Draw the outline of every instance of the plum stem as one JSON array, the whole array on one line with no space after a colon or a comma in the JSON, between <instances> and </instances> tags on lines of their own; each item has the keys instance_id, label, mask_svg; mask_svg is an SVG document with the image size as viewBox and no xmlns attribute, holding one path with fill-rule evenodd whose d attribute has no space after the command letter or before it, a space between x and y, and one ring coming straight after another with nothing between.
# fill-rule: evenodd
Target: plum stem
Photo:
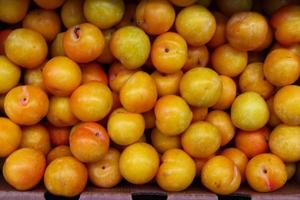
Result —
<instances>
[{"instance_id":1,"label":"plum stem","mask_svg":"<svg viewBox=\"0 0 300 200\"><path fill-rule=\"evenodd\" d=\"M21 99L21 103L22 105L26 105L28 103L28 99L25 97Z\"/></svg>"},{"instance_id":2,"label":"plum stem","mask_svg":"<svg viewBox=\"0 0 300 200\"><path fill-rule=\"evenodd\" d=\"M80 37L80 29L79 25L76 25L74 28L73 32L74 32L75 39L79 39Z\"/></svg>"}]
</instances>

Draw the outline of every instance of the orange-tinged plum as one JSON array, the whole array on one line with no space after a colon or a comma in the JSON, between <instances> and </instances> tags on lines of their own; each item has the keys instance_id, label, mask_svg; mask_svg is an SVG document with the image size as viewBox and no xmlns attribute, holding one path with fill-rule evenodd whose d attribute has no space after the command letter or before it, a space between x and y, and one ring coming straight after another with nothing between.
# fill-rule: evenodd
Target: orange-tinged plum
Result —
<instances>
[{"instance_id":1,"label":"orange-tinged plum","mask_svg":"<svg viewBox=\"0 0 300 200\"><path fill-rule=\"evenodd\" d=\"M112 142L111 145L114 149L115 148L121 152L123 152L123 150L127 147L131 145L123 146L125 145L119 145ZM146 136L144 133L141 138L136 142L134 143L147 143L148 144L146 141Z\"/></svg>"},{"instance_id":2,"label":"orange-tinged plum","mask_svg":"<svg viewBox=\"0 0 300 200\"><path fill-rule=\"evenodd\" d=\"M274 100L274 96L270 97L267 101L267 103L270 113L270 115L268 123L269 126L274 127L280 124L281 122L281 120L280 120L275 112L273 104Z\"/></svg>"},{"instance_id":3,"label":"orange-tinged plum","mask_svg":"<svg viewBox=\"0 0 300 200\"><path fill-rule=\"evenodd\" d=\"M44 126L41 124L37 124L30 126L26 126L22 127L22 138L20 146L22 148L31 148L40 151L45 155L47 155L50 150L50 140L49 133L45 126Z\"/></svg>"},{"instance_id":4,"label":"orange-tinged plum","mask_svg":"<svg viewBox=\"0 0 300 200\"><path fill-rule=\"evenodd\" d=\"M38 68L30 69L26 69L23 76L24 80L24 83L27 85L33 85L39 87L45 91L46 91L46 88L44 83L43 76L42 72L43 68L47 62L47 59L45 62L41 64Z\"/></svg>"},{"instance_id":5,"label":"orange-tinged plum","mask_svg":"<svg viewBox=\"0 0 300 200\"><path fill-rule=\"evenodd\" d=\"M227 42L226 33L226 24L228 19L222 13L218 12L214 11L216 12L211 13L214 15L216 22L216 28L215 32L213 36L207 44L207 46L211 48L215 48L226 43Z\"/></svg>"},{"instance_id":6,"label":"orange-tinged plum","mask_svg":"<svg viewBox=\"0 0 300 200\"><path fill-rule=\"evenodd\" d=\"M8 118L0 117L0 147L1 145L0 153L0 157L6 157L13 152L18 148L21 142L22 134L21 128L16 124L9 119Z\"/></svg>"},{"instance_id":7,"label":"orange-tinged plum","mask_svg":"<svg viewBox=\"0 0 300 200\"><path fill-rule=\"evenodd\" d=\"M124 67L121 63L115 62L110 66L108 74L109 81L109 85L112 90L118 92L120 91L122 87L126 82L136 71L134 70L130 70Z\"/></svg>"},{"instance_id":8,"label":"orange-tinged plum","mask_svg":"<svg viewBox=\"0 0 300 200\"><path fill-rule=\"evenodd\" d=\"M154 110L155 109L151 109L151 110L144 113L143 112L143 116L145 121L145 129L151 129L155 127L156 126L155 123L156 120Z\"/></svg>"},{"instance_id":9,"label":"orange-tinged plum","mask_svg":"<svg viewBox=\"0 0 300 200\"><path fill-rule=\"evenodd\" d=\"M256 92L261 95L264 99L268 99L273 93L275 88L274 87L269 81L265 79L263 64L263 63L258 62L254 62L254 63L249 64L241 74L239 77L239 86L241 91L243 92L247 92L251 91Z\"/></svg>"},{"instance_id":10,"label":"orange-tinged plum","mask_svg":"<svg viewBox=\"0 0 300 200\"><path fill-rule=\"evenodd\" d=\"M139 71L130 76L130 77L122 87L120 91L120 99L121 103L125 109L131 112L142 113L151 110L154 106L156 102L157 98L157 90L155 82L151 76L145 72Z\"/></svg>"},{"instance_id":11,"label":"orange-tinged plum","mask_svg":"<svg viewBox=\"0 0 300 200\"><path fill-rule=\"evenodd\" d=\"M122 107L119 97L119 94L116 92L112 91L113 100L113 104L110 112L112 112L116 109Z\"/></svg>"},{"instance_id":12,"label":"orange-tinged plum","mask_svg":"<svg viewBox=\"0 0 300 200\"><path fill-rule=\"evenodd\" d=\"M91 62L93 63L82 64L81 66L82 76L82 82L83 84L91 81L97 81L102 83L106 85L108 85L108 78L105 71L104 70L102 66L95 62Z\"/></svg>"},{"instance_id":13,"label":"orange-tinged plum","mask_svg":"<svg viewBox=\"0 0 300 200\"><path fill-rule=\"evenodd\" d=\"M61 8L60 16L63 23L66 28L69 28L78 24L80 24L86 21L86 20L83 13L83 5L84 1L82 0L66 0L62 7Z\"/></svg>"},{"instance_id":14,"label":"orange-tinged plum","mask_svg":"<svg viewBox=\"0 0 300 200\"><path fill-rule=\"evenodd\" d=\"M227 23L226 28L226 35L228 40L232 47L242 51L249 51L254 50L261 46L264 42L268 34L268 25L267 21L264 16L256 12L240 12L231 16Z\"/></svg>"},{"instance_id":15,"label":"orange-tinged plum","mask_svg":"<svg viewBox=\"0 0 300 200\"><path fill-rule=\"evenodd\" d=\"M68 97L61 97L52 96L49 100L49 109L47 114L47 118L49 122L53 125L57 127L61 127L72 126L76 124L79 120L74 116L71 110L69 99Z\"/></svg>"},{"instance_id":16,"label":"orange-tinged plum","mask_svg":"<svg viewBox=\"0 0 300 200\"><path fill-rule=\"evenodd\" d=\"M275 30L275 37L277 41L283 45L287 46L295 44L299 42L300 42L300 35L299 37L300 30L298 24L299 24L300 16L300 6L298 5L288 5L282 7L275 12L272 16L270 22L272 26Z\"/></svg>"},{"instance_id":17,"label":"orange-tinged plum","mask_svg":"<svg viewBox=\"0 0 300 200\"><path fill-rule=\"evenodd\" d=\"M300 125L300 117L299 119L300 113L300 87L297 85L289 85L283 87L275 94L273 102L273 107L276 114L281 121L289 125Z\"/></svg>"},{"instance_id":18,"label":"orange-tinged plum","mask_svg":"<svg viewBox=\"0 0 300 200\"><path fill-rule=\"evenodd\" d=\"M75 90L72 94L70 98L70 102L71 110L76 117L82 121L98 121L104 118L110 111L112 107L113 103L113 98L111 90L104 84L99 82L93 81L94 82L89 82L82 85Z\"/></svg>"},{"instance_id":19,"label":"orange-tinged plum","mask_svg":"<svg viewBox=\"0 0 300 200\"><path fill-rule=\"evenodd\" d=\"M188 57L182 69L183 71L187 71L193 68L198 66L203 67L207 66L208 62L209 62L210 54L207 47L204 45L202 46L197 47L189 46L188 49Z\"/></svg>"},{"instance_id":20,"label":"orange-tinged plum","mask_svg":"<svg viewBox=\"0 0 300 200\"><path fill-rule=\"evenodd\" d=\"M131 25L135 26L136 25L136 21L135 17L136 13L136 8L137 4L133 2L132 2L128 1L130 2L126 2L125 12L122 19L116 26L116 28L120 28L126 26Z\"/></svg>"},{"instance_id":21,"label":"orange-tinged plum","mask_svg":"<svg viewBox=\"0 0 300 200\"><path fill-rule=\"evenodd\" d=\"M12 29L3 29L5 30L1 30L0 33L0 55L4 55L5 53L5 42L8 36L12 31Z\"/></svg>"},{"instance_id":22,"label":"orange-tinged plum","mask_svg":"<svg viewBox=\"0 0 300 200\"><path fill-rule=\"evenodd\" d=\"M61 23L60 19L58 15L55 11L41 9L37 9L29 12L25 17L22 23L23 27L26 28L31 29L38 32L45 38L47 42L49 42L53 41L57 34L60 32L61 28Z\"/></svg>"},{"instance_id":23,"label":"orange-tinged plum","mask_svg":"<svg viewBox=\"0 0 300 200\"><path fill-rule=\"evenodd\" d=\"M51 146L55 147L61 145L68 145L69 143L70 128L68 127L56 127L52 125L48 125L47 128L48 128L51 144Z\"/></svg>"},{"instance_id":24,"label":"orange-tinged plum","mask_svg":"<svg viewBox=\"0 0 300 200\"><path fill-rule=\"evenodd\" d=\"M182 97L186 100L189 105L200 107L210 107L216 104L221 95L222 89L222 83L221 79L217 73L211 69L202 67L195 67L184 74L180 82L180 93Z\"/></svg>"},{"instance_id":25,"label":"orange-tinged plum","mask_svg":"<svg viewBox=\"0 0 300 200\"><path fill-rule=\"evenodd\" d=\"M227 144L231 141L235 134L235 128L231 120L230 116L227 112L219 110L214 110L210 112L209 112L206 118L206 121L218 128L220 134L222 139L221 146L223 146Z\"/></svg>"},{"instance_id":26,"label":"orange-tinged plum","mask_svg":"<svg viewBox=\"0 0 300 200\"><path fill-rule=\"evenodd\" d=\"M100 161L93 163L89 163L87 166L88 171L89 175L89 179L92 183L98 187L105 188L110 188L116 186L122 179L122 177L120 173L119 166L120 152L114 148L110 148L108 152Z\"/></svg>"},{"instance_id":27,"label":"orange-tinged plum","mask_svg":"<svg viewBox=\"0 0 300 200\"><path fill-rule=\"evenodd\" d=\"M125 10L125 5L123 1L124 0L86 0L84 3L84 16L86 17L87 21L94 24L100 28L101 29L107 29L112 27L120 22L124 14Z\"/></svg>"},{"instance_id":28,"label":"orange-tinged plum","mask_svg":"<svg viewBox=\"0 0 300 200\"><path fill-rule=\"evenodd\" d=\"M159 35L168 31L172 26L175 20L175 11L172 5L169 1L165 0L143 0L138 3L138 4L136 8L136 21L138 26L142 28L145 32L151 35Z\"/></svg>"},{"instance_id":29,"label":"orange-tinged plum","mask_svg":"<svg viewBox=\"0 0 300 200\"><path fill-rule=\"evenodd\" d=\"M224 75L231 77L235 77L239 75L245 68L247 65L248 57L247 52L241 51L234 48L229 44L225 44L221 46L220 46L213 51L211 58L212 65L213 67L219 74Z\"/></svg>"},{"instance_id":30,"label":"orange-tinged plum","mask_svg":"<svg viewBox=\"0 0 300 200\"><path fill-rule=\"evenodd\" d=\"M234 125L238 128L247 131L253 131L262 128L268 122L269 118L269 110L266 102L258 93L254 92L245 92L236 97L231 107L231 118Z\"/></svg>"},{"instance_id":31,"label":"orange-tinged plum","mask_svg":"<svg viewBox=\"0 0 300 200\"><path fill-rule=\"evenodd\" d=\"M47 165L48 165L54 160L61 157L72 156L71 150L70 150L69 146L64 145L60 145L56 147L50 150L50 151L47 155Z\"/></svg>"},{"instance_id":32,"label":"orange-tinged plum","mask_svg":"<svg viewBox=\"0 0 300 200\"><path fill-rule=\"evenodd\" d=\"M188 48L186 42L183 37L182 37L178 34L174 32L168 32L160 35L155 39L152 45L151 52L151 61L152 63L159 72L164 73L172 73L176 72L182 68L186 62L188 57Z\"/></svg>"},{"instance_id":33,"label":"orange-tinged plum","mask_svg":"<svg viewBox=\"0 0 300 200\"><path fill-rule=\"evenodd\" d=\"M32 125L37 123L42 120L43 117L45 117L48 111L49 104L49 100L47 94L40 88L36 86L26 85L18 86L14 88L8 92L5 98L4 105L5 112L10 119L16 123L22 125Z\"/></svg>"},{"instance_id":34,"label":"orange-tinged plum","mask_svg":"<svg viewBox=\"0 0 300 200\"><path fill-rule=\"evenodd\" d=\"M63 47L63 38L64 32L60 32L62 33L58 33L52 42L51 46L50 47L50 53L51 57L60 56L65 56L65 53Z\"/></svg>"},{"instance_id":35,"label":"orange-tinged plum","mask_svg":"<svg viewBox=\"0 0 300 200\"><path fill-rule=\"evenodd\" d=\"M131 145L130 145L124 149L124 150L121 154L119 162L119 168L122 176L129 182L133 184L144 184L150 182L155 176L158 170L159 166L159 156L156 150L150 145L146 143L136 143Z\"/></svg>"},{"instance_id":36,"label":"orange-tinged plum","mask_svg":"<svg viewBox=\"0 0 300 200\"><path fill-rule=\"evenodd\" d=\"M197 0L170 0L175 6L182 7L186 7L191 5L195 3Z\"/></svg>"},{"instance_id":37,"label":"orange-tinged plum","mask_svg":"<svg viewBox=\"0 0 300 200\"><path fill-rule=\"evenodd\" d=\"M201 181L204 186L213 192L219 194L223 195L227 195L232 193L236 191L239 187L241 183L241 175L238 168L234 163L233 161L226 157L221 155L212 158L205 163L202 169L201 174Z\"/></svg>"},{"instance_id":38,"label":"orange-tinged plum","mask_svg":"<svg viewBox=\"0 0 300 200\"><path fill-rule=\"evenodd\" d=\"M65 54L73 60L80 63L87 63L92 61L99 57L103 51L105 44L105 40L102 32L99 28L94 25L90 23L82 23L71 27L64 33L63 38L63 47Z\"/></svg>"},{"instance_id":39,"label":"orange-tinged plum","mask_svg":"<svg viewBox=\"0 0 300 200\"><path fill-rule=\"evenodd\" d=\"M194 159L196 166L196 173L197 177L201 177L201 172L203 167L206 162L215 156L217 155L213 154L212 155L206 158L194 158Z\"/></svg>"},{"instance_id":40,"label":"orange-tinged plum","mask_svg":"<svg viewBox=\"0 0 300 200\"><path fill-rule=\"evenodd\" d=\"M29 148L21 148L10 155L5 161L3 168L3 175L5 180L13 187L18 190L29 190L36 186L42 179L43 177L46 166L46 160L44 154L40 151Z\"/></svg>"},{"instance_id":41,"label":"orange-tinged plum","mask_svg":"<svg viewBox=\"0 0 300 200\"><path fill-rule=\"evenodd\" d=\"M1 94L0 97L0 114L1 112L4 113L4 102L6 94ZM155 125L155 122L154 123Z\"/></svg>"},{"instance_id":42,"label":"orange-tinged plum","mask_svg":"<svg viewBox=\"0 0 300 200\"><path fill-rule=\"evenodd\" d=\"M108 134L104 127L94 122L85 122L87 123L82 123L80 124L71 132L69 140L70 140L70 149L73 155L79 160L83 162L96 162L102 159L108 151L109 149L109 145L110 143Z\"/></svg>"},{"instance_id":43,"label":"orange-tinged plum","mask_svg":"<svg viewBox=\"0 0 300 200\"><path fill-rule=\"evenodd\" d=\"M221 155L222 155L226 157L233 161L234 163L238 168L240 172L242 181L244 181L246 177L245 176L245 172L248 161L248 159L245 153L244 153L240 150L236 148L230 147L232 148L227 148L223 151L222 151Z\"/></svg>"},{"instance_id":44,"label":"orange-tinged plum","mask_svg":"<svg viewBox=\"0 0 300 200\"><path fill-rule=\"evenodd\" d=\"M45 172L44 179L44 183L47 190L52 194L67 197L73 197L80 194L84 189L87 183L88 179L88 172L86 166L80 162L76 159L70 156L65 157L57 158L48 165Z\"/></svg>"},{"instance_id":45,"label":"orange-tinged plum","mask_svg":"<svg viewBox=\"0 0 300 200\"><path fill-rule=\"evenodd\" d=\"M175 24L177 32L184 38L189 45L196 46L200 46L205 44L211 40L211 39L214 35L216 28L216 21L212 13L203 6L199 5L192 5L181 10L178 14L176 18Z\"/></svg>"},{"instance_id":46,"label":"orange-tinged plum","mask_svg":"<svg viewBox=\"0 0 300 200\"><path fill-rule=\"evenodd\" d=\"M283 187L287 180L287 172L285 166L285 165L281 159L275 155L268 153L264 154L261 154L256 156L249 161L246 168L246 176L248 184L255 190L259 192L271 192Z\"/></svg>"},{"instance_id":47,"label":"orange-tinged plum","mask_svg":"<svg viewBox=\"0 0 300 200\"><path fill-rule=\"evenodd\" d=\"M119 108L112 112L108 120L107 127L108 133L111 140L115 143L119 145L129 145L136 142L140 139L144 132L145 128L145 122L142 114L128 112L123 108Z\"/></svg>"},{"instance_id":48,"label":"orange-tinged plum","mask_svg":"<svg viewBox=\"0 0 300 200\"><path fill-rule=\"evenodd\" d=\"M284 124L280 124L274 128L269 137L269 145L271 152L281 158L283 161L288 162L296 162L300 160L300 127L298 126L289 126Z\"/></svg>"},{"instance_id":49,"label":"orange-tinged plum","mask_svg":"<svg viewBox=\"0 0 300 200\"><path fill-rule=\"evenodd\" d=\"M4 0L0 0L0 21L4 22L5 23L14 24L20 22L25 16L27 12L30 2L30 0L12 0L8 1Z\"/></svg>"},{"instance_id":50,"label":"orange-tinged plum","mask_svg":"<svg viewBox=\"0 0 300 200\"><path fill-rule=\"evenodd\" d=\"M159 153L163 153L170 149L172 149L176 148L180 149L181 145L180 135L173 136L169 136L162 133L156 128L154 128L151 133L151 143Z\"/></svg>"},{"instance_id":51,"label":"orange-tinged plum","mask_svg":"<svg viewBox=\"0 0 300 200\"><path fill-rule=\"evenodd\" d=\"M248 158L251 158L255 156L263 153L267 153L269 148L268 145L268 141L267 141L269 137L270 131L268 128L264 127L264 128L254 131L239 131L236 136L235 139L235 146L246 154Z\"/></svg>"},{"instance_id":52,"label":"orange-tinged plum","mask_svg":"<svg viewBox=\"0 0 300 200\"><path fill-rule=\"evenodd\" d=\"M145 134L143 134L138 141L138 142L142 142L146 143L146 139L147 139Z\"/></svg>"},{"instance_id":53,"label":"orange-tinged plum","mask_svg":"<svg viewBox=\"0 0 300 200\"><path fill-rule=\"evenodd\" d=\"M154 109L155 113L156 121L156 127L164 134L168 136L173 136L178 135L185 131L189 126L192 120L193 114L187 103L184 100L184 99L178 96L174 95L168 95L160 98L157 102Z\"/></svg>"},{"instance_id":54,"label":"orange-tinged plum","mask_svg":"<svg viewBox=\"0 0 300 200\"><path fill-rule=\"evenodd\" d=\"M272 46L271 50L274 50L280 48L284 48L289 50L298 56L300 56L300 44L296 44L289 46L283 46L277 43L276 43Z\"/></svg>"},{"instance_id":55,"label":"orange-tinged plum","mask_svg":"<svg viewBox=\"0 0 300 200\"><path fill-rule=\"evenodd\" d=\"M110 42L113 34L115 30L116 29L108 29L103 31L103 35L105 40L105 45L103 50L99 57L96 60L99 62L103 64L108 64L112 63L115 59L110 49Z\"/></svg>"},{"instance_id":56,"label":"orange-tinged plum","mask_svg":"<svg viewBox=\"0 0 300 200\"><path fill-rule=\"evenodd\" d=\"M147 60L150 54L151 45L149 38L143 30L137 27L133 26L124 26L126 27L119 28L112 36L110 43L110 49L115 58L117 58L126 68L131 69L135 69L141 67Z\"/></svg>"},{"instance_id":57,"label":"orange-tinged plum","mask_svg":"<svg viewBox=\"0 0 300 200\"><path fill-rule=\"evenodd\" d=\"M18 66L13 63L5 56L0 55L0 94L3 94L7 92L18 84L19 81L21 76L21 70Z\"/></svg>"},{"instance_id":58,"label":"orange-tinged plum","mask_svg":"<svg viewBox=\"0 0 300 200\"><path fill-rule=\"evenodd\" d=\"M50 0L52 1L46 0L33 0L38 6L45 9L49 9L49 10L58 8L63 4L65 0Z\"/></svg>"},{"instance_id":59,"label":"orange-tinged plum","mask_svg":"<svg viewBox=\"0 0 300 200\"><path fill-rule=\"evenodd\" d=\"M281 48L286 48L287 49L293 46L294 46L296 45L292 45L287 47L282 45L277 42L271 46L270 51Z\"/></svg>"},{"instance_id":60,"label":"orange-tinged plum","mask_svg":"<svg viewBox=\"0 0 300 200\"><path fill-rule=\"evenodd\" d=\"M197 158L205 158L213 154L220 148L222 140L222 136L218 128L209 122L200 121L192 124L189 127L182 135L181 139L181 143L184 150L186 152L190 155Z\"/></svg>"},{"instance_id":61,"label":"orange-tinged plum","mask_svg":"<svg viewBox=\"0 0 300 200\"><path fill-rule=\"evenodd\" d=\"M296 172L296 163L285 163L286 167L287 175L287 180L289 180L293 178Z\"/></svg>"},{"instance_id":62,"label":"orange-tinged plum","mask_svg":"<svg viewBox=\"0 0 300 200\"><path fill-rule=\"evenodd\" d=\"M206 107L191 107L191 109L193 113L193 117L192 122L203 121L204 121L208 113L208 108Z\"/></svg>"},{"instance_id":63,"label":"orange-tinged plum","mask_svg":"<svg viewBox=\"0 0 300 200\"><path fill-rule=\"evenodd\" d=\"M179 93L179 84L181 79L183 75L183 73L180 69L179 71L169 74L164 74L157 71L153 72L151 75L155 82L156 83L158 96L162 97L160 96L170 95L174 94L174 95Z\"/></svg>"},{"instance_id":64,"label":"orange-tinged plum","mask_svg":"<svg viewBox=\"0 0 300 200\"><path fill-rule=\"evenodd\" d=\"M298 56L289 50L284 48L280 48L272 51L268 54L264 62L263 67L263 71L266 78L269 82L276 86L283 86L293 84L299 78L300 74L300 60Z\"/></svg>"},{"instance_id":65,"label":"orange-tinged plum","mask_svg":"<svg viewBox=\"0 0 300 200\"><path fill-rule=\"evenodd\" d=\"M254 50L256 52L260 52L266 49L272 44L273 40L273 31L271 27L269 26L268 25L268 30L267 35L264 41L259 47Z\"/></svg>"},{"instance_id":66,"label":"orange-tinged plum","mask_svg":"<svg viewBox=\"0 0 300 200\"><path fill-rule=\"evenodd\" d=\"M5 42L5 51L6 55L10 60L16 64L26 68L34 68L42 64L46 58L48 51L47 43L41 34L33 30L24 28L19 28L12 31L7 38Z\"/></svg>"},{"instance_id":67,"label":"orange-tinged plum","mask_svg":"<svg viewBox=\"0 0 300 200\"><path fill-rule=\"evenodd\" d=\"M67 57L63 56L58 56L51 59L47 62L43 68L43 79L45 86L48 91L54 95L59 96L67 96L69 95L80 85L82 77L81 71L79 66L72 60Z\"/></svg>"},{"instance_id":68,"label":"orange-tinged plum","mask_svg":"<svg viewBox=\"0 0 300 200\"><path fill-rule=\"evenodd\" d=\"M162 162L159 168L158 172L156 176L156 180L159 186L163 189L170 192L181 191L185 189L189 186L190 186L195 177L196 173L196 166L194 160L186 153L182 150L178 149L170 149L163 154L161 158Z\"/></svg>"},{"instance_id":69,"label":"orange-tinged plum","mask_svg":"<svg viewBox=\"0 0 300 200\"><path fill-rule=\"evenodd\" d=\"M224 14L228 16L230 16L236 13L244 11L250 11L252 7L253 2L251 1L253 0L217 0L216 3L217 6L220 11Z\"/></svg>"},{"instance_id":70,"label":"orange-tinged plum","mask_svg":"<svg viewBox=\"0 0 300 200\"><path fill-rule=\"evenodd\" d=\"M212 108L214 109L218 109L223 110L228 109L232 104L236 96L237 92L237 87L235 81L230 77L222 75L220 75L221 80L222 84L222 90L221 95L218 100L213 106Z\"/></svg>"}]
</instances>

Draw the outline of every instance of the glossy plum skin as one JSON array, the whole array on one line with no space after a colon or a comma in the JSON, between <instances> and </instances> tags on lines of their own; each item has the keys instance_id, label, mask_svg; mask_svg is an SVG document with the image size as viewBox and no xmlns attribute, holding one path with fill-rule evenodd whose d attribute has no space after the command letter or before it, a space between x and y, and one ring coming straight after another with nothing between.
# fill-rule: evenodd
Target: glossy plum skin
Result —
<instances>
[{"instance_id":1,"label":"glossy plum skin","mask_svg":"<svg viewBox=\"0 0 300 200\"><path fill-rule=\"evenodd\" d=\"M104 49L105 41L102 31L94 25L89 23L84 23L82 24L76 25L69 28L65 33L63 37L63 47L66 54L67 55L72 59L77 62L82 63L87 63L92 61L99 57Z\"/></svg>"},{"instance_id":2,"label":"glossy plum skin","mask_svg":"<svg viewBox=\"0 0 300 200\"><path fill-rule=\"evenodd\" d=\"M34 68L38 66L43 63L46 58L48 51L47 43L43 36L39 33L33 30L25 28L20 28L12 31L8 36L5 43L5 52L7 57L16 64L28 69Z\"/></svg>"}]
</instances>

